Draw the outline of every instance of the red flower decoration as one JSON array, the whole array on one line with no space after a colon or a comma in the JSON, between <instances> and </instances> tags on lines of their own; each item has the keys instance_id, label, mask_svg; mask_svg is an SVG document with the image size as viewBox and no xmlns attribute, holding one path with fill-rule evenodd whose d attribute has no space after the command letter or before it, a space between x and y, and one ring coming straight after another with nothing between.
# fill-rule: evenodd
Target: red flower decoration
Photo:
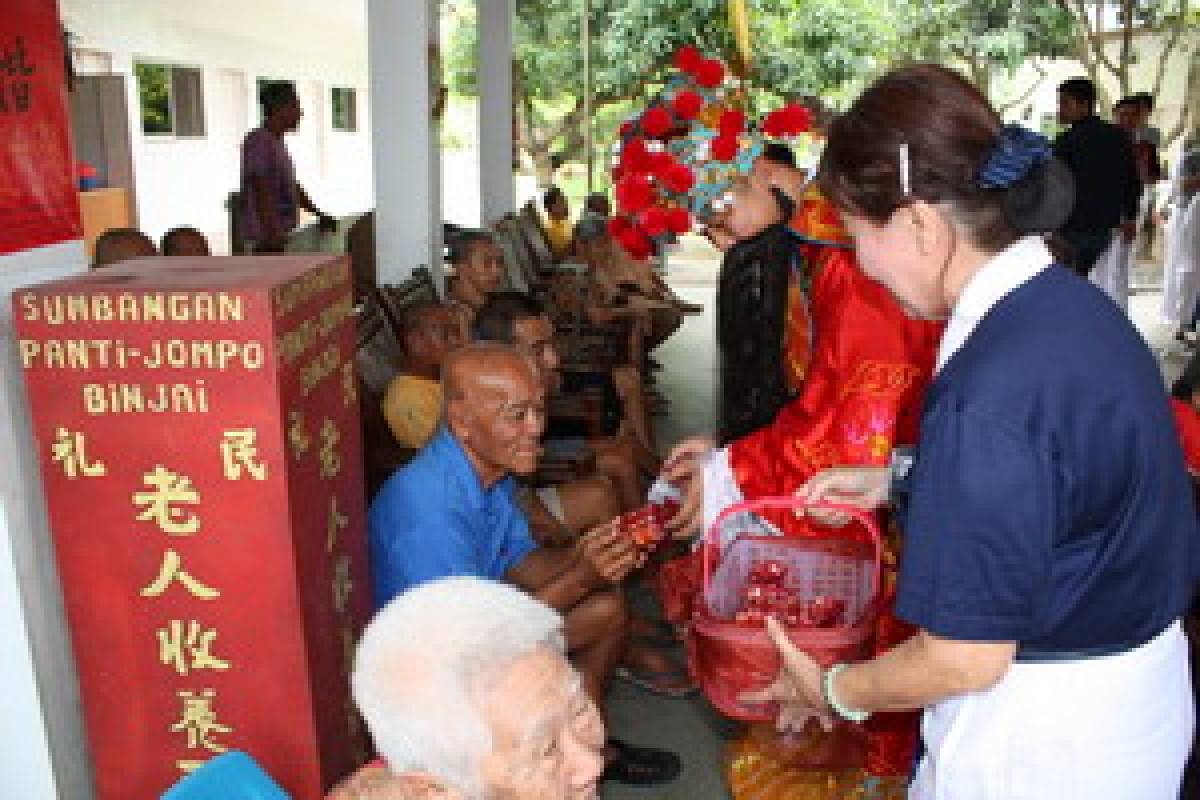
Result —
<instances>
[{"instance_id":1,"label":"red flower decoration","mask_svg":"<svg viewBox=\"0 0 1200 800\"><path fill-rule=\"evenodd\" d=\"M666 173L660 176L660 180L669 191L681 194L690 191L695 184L695 176L688 167L680 163L676 162Z\"/></svg>"},{"instance_id":2,"label":"red flower decoration","mask_svg":"<svg viewBox=\"0 0 1200 800\"><path fill-rule=\"evenodd\" d=\"M636 214L650 206L654 199L654 190L648 178L642 175L634 175L623 178L614 189L618 207L623 213Z\"/></svg>"},{"instance_id":3,"label":"red flower decoration","mask_svg":"<svg viewBox=\"0 0 1200 800\"><path fill-rule=\"evenodd\" d=\"M667 109L657 106L646 111L641 118L641 125L643 133L647 136L653 138L659 138L668 134L674 125L674 120L671 114Z\"/></svg>"},{"instance_id":4,"label":"red flower decoration","mask_svg":"<svg viewBox=\"0 0 1200 800\"><path fill-rule=\"evenodd\" d=\"M667 228L672 232L678 234L686 233L691 227L691 218L689 212L683 208L672 208L666 212L666 220Z\"/></svg>"},{"instance_id":5,"label":"red flower decoration","mask_svg":"<svg viewBox=\"0 0 1200 800\"><path fill-rule=\"evenodd\" d=\"M632 137L626 141L622 147L619 163L625 174L633 175L647 172L650 167L650 154L643 139L639 137Z\"/></svg>"},{"instance_id":6,"label":"red flower decoration","mask_svg":"<svg viewBox=\"0 0 1200 800\"><path fill-rule=\"evenodd\" d=\"M746 121L746 116L742 111L735 109L731 109L722 113L718 122L718 130L721 135L735 136L742 133L745 129Z\"/></svg>"},{"instance_id":7,"label":"red flower decoration","mask_svg":"<svg viewBox=\"0 0 1200 800\"><path fill-rule=\"evenodd\" d=\"M652 175L660 181L665 181L666 177L669 173L677 164L671 153L666 151L649 153L649 170Z\"/></svg>"},{"instance_id":8,"label":"red flower decoration","mask_svg":"<svg viewBox=\"0 0 1200 800\"><path fill-rule=\"evenodd\" d=\"M766 115L761 124L761 129L764 135L771 138L781 138L787 135L787 132L790 128L787 118L786 112L782 109L778 109Z\"/></svg>"},{"instance_id":9,"label":"red flower decoration","mask_svg":"<svg viewBox=\"0 0 1200 800\"><path fill-rule=\"evenodd\" d=\"M636 227L632 226L617 239L624 249L636 260L645 260L653 251L653 245L649 238Z\"/></svg>"},{"instance_id":10,"label":"red flower decoration","mask_svg":"<svg viewBox=\"0 0 1200 800\"><path fill-rule=\"evenodd\" d=\"M661 207L652 206L639 214L637 219L639 227L648 237L657 237L665 235L668 231L668 215Z\"/></svg>"},{"instance_id":11,"label":"red flower decoration","mask_svg":"<svg viewBox=\"0 0 1200 800\"><path fill-rule=\"evenodd\" d=\"M689 121L695 118L704 105L704 99L698 94L694 92L685 90L676 94L672 101L672 109L677 116L685 121Z\"/></svg>"},{"instance_id":12,"label":"red flower decoration","mask_svg":"<svg viewBox=\"0 0 1200 800\"><path fill-rule=\"evenodd\" d=\"M739 149L739 143L737 137L733 136L722 135L711 141L711 154L713 159L724 162L732 161L736 156Z\"/></svg>"},{"instance_id":13,"label":"red flower decoration","mask_svg":"<svg viewBox=\"0 0 1200 800\"><path fill-rule=\"evenodd\" d=\"M633 130L633 124L629 121L625 121L620 125L619 130L619 134L622 138L627 136L631 134Z\"/></svg>"},{"instance_id":14,"label":"red flower decoration","mask_svg":"<svg viewBox=\"0 0 1200 800\"><path fill-rule=\"evenodd\" d=\"M675 66L683 72L691 74L696 72L704 60L698 50L694 46L688 45L681 48L676 52L674 60Z\"/></svg>"},{"instance_id":15,"label":"red flower decoration","mask_svg":"<svg viewBox=\"0 0 1200 800\"><path fill-rule=\"evenodd\" d=\"M799 105L784 106L788 113L792 129L796 135L810 130L812 126L812 115L811 111L808 107Z\"/></svg>"},{"instance_id":16,"label":"red flower decoration","mask_svg":"<svg viewBox=\"0 0 1200 800\"><path fill-rule=\"evenodd\" d=\"M762 124L762 132L770 138L782 138L795 136L808 130L811 126L811 113L807 108L797 105L788 105L770 112L765 118Z\"/></svg>"},{"instance_id":17,"label":"red flower decoration","mask_svg":"<svg viewBox=\"0 0 1200 800\"><path fill-rule=\"evenodd\" d=\"M618 240L624 233L632 228L633 224L628 218L621 216L615 216L609 219L607 226L610 236Z\"/></svg>"},{"instance_id":18,"label":"red flower decoration","mask_svg":"<svg viewBox=\"0 0 1200 800\"><path fill-rule=\"evenodd\" d=\"M697 83L701 86L707 88L715 88L723 82L725 75L725 69L723 64L720 60L714 59L704 59L697 67L694 73Z\"/></svg>"}]
</instances>

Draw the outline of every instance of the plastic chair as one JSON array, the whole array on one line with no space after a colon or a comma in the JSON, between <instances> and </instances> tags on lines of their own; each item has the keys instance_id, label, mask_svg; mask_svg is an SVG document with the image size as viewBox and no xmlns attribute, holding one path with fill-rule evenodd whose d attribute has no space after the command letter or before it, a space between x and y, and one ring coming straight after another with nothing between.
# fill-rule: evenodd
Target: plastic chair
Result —
<instances>
[{"instance_id":1,"label":"plastic chair","mask_svg":"<svg viewBox=\"0 0 1200 800\"><path fill-rule=\"evenodd\" d=\"M284 792L250 756L240 751L231 751L211 759L178 782L161 796L160 800L290 800L290 796Z\"/></svg>"}]
</instances>

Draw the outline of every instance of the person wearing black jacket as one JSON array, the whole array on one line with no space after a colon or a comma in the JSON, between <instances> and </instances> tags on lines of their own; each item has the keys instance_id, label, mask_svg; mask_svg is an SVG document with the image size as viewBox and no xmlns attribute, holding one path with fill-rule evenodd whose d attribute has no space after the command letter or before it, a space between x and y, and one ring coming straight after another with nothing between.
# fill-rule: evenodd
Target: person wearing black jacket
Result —
<instances>
[{"instance_id":1,"label":"person wearing black jacket","mask_svg":"<svg viewBox=\"0 0 1200 800\"><path fill-rule=\"evenodd\" d=\"M1129 136L1116 126L1100 119L1096 114L1096 89L1093 82L1084 78L1073 78L1062 83L1058 90L1058 121L1071 126L1054 143L1055 154L1071 171L1075 180L1076 193L1074 209L1058 235L1069 246L1068 263L1082 275L1088 274L1112 240L1113 230L1119 227L1127 241L1132 241L1135 235L1141 186L1132 145Z\"/></svg>"}]
</instances>

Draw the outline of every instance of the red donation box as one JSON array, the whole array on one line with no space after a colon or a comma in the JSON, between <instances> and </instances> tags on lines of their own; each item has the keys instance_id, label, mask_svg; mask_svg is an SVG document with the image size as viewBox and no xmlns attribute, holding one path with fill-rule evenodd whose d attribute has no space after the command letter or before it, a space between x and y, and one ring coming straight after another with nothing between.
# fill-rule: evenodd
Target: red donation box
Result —
<instances>
[{"instance_id":1,"label":"red donation box","mask_svg":"<svg viewBox=\"0 0 1200 800\"><path fill-rule=\"evenodd\" d=\"M247 751L297 800L315 799L365 757L365 735L351 705L348 679L354 642L370 610L349 266L342 256L141 259L14 293L15 319L101 800L150 800L213 755L232 749Z\"/></svg>"}]
</instances>

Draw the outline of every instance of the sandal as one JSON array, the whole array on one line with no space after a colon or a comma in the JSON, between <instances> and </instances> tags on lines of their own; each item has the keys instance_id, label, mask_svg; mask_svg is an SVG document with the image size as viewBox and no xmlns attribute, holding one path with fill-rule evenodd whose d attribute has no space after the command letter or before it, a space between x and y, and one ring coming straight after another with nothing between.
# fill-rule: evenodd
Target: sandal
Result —
<instances>
[{"instance_id":1,"label":"sandal","mask_svg":"<svg viewBox=\"0 0 1200 800\"><path fill-rule=\"evenodd\" d=\"M608 762L601 776L601 781L612 781L633 786L654 786L672 781L679 775L682 766L678 755L668 751L654 748L637 747L616 739L611 739L606 742L607 747L614 751L614 755Z\"/></svg>"},{"instance_id":2,"label":"sandal","mask_svg":"<svg viewBox=\"0 0 1200 800\"><path fill-rule=\"evenodd\" d=\"M699 688L692 680L687 670L682 668L660 671L643 671L621 666L616 669L616 676L643 690L656 695L673 699L685 698L698 692ZM686 681L687 685L678 685L682 681Z\"/></svg>"}]
</instances>

